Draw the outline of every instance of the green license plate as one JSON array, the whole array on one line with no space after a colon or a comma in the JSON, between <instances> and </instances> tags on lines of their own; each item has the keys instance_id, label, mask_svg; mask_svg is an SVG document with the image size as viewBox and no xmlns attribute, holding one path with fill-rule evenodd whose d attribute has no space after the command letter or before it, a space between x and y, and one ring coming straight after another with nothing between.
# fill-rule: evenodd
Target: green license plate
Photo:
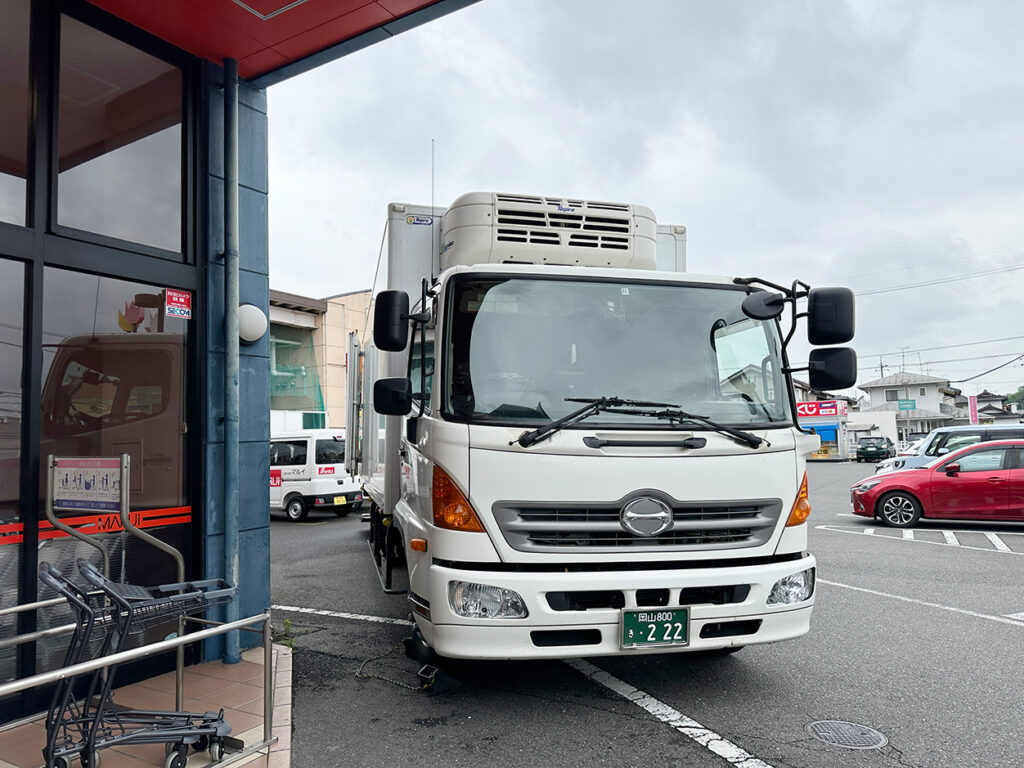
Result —
<instances>
[{"instance_id":1,"label":"green license plate","mask_svg":"<svg viewBox=\"0 0 1024 768\"><path fill-rule=\"evenodd\" d=\"M669 646L687 646L689 641L688 607L677 609L622 609L622 648Z\"/></svg>"}]
</instances>

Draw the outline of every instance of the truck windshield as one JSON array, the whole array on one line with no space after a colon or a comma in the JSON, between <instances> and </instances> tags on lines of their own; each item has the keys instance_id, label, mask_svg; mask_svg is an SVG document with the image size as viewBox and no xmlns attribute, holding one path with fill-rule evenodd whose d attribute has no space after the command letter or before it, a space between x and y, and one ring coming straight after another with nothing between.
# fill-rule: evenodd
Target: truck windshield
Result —
<instances>
[{"instance_id":1,"label":"truck windshield","mask_svg":"<svg viewBox=\"0 0 1024 768\"><path fill-rule=\"evenodd\" d=\"M444 413L450 418L491 423L540 424L565 416L580 407L565 398L616 397L667 403L726 425L743 426L792 423L791 412L782 367L781 344L775 323L750 320L740 311L745 292L725 287L590 279L463 277L452 280L446 311ZM640 415L603 412L589 417L584 423L662 429L667 424Z\"/></svg>"}]
</instances>

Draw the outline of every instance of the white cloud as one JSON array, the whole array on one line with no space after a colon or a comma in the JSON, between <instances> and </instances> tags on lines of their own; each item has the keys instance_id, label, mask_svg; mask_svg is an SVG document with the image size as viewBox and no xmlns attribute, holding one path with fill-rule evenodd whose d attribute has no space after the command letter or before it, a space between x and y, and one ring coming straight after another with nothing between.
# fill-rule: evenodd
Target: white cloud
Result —
<instances>
[{"instance_id":1,"label":"white cloud","mask_svg":"<svg viewBox=\"0 0 1024 768\"><path fill-rule=\"evenodd\" d=\"M579 0L487 0L270 89L271 163L271 283L274 288L316 297L370 287L389 201L446 204L467 190L496 190L635 202L654 208L661 221L687 225L690 269L831 284L844 277L854 290L901 285L1024 262L1024 190L1024 54L1016 39L1024 18L1024 6L995 2L784 2L778 3ZM856 346L864 353L919 349L1017 335L1024 270L861 298ZM1024 352L1019 341L921 355L921 361ZM997 365L999 360L980 359L931 367L931 373L961 378ZM998 391L1013 390L1024 369L1016 366L978 382Z\"/></svg>"}]
</instances>

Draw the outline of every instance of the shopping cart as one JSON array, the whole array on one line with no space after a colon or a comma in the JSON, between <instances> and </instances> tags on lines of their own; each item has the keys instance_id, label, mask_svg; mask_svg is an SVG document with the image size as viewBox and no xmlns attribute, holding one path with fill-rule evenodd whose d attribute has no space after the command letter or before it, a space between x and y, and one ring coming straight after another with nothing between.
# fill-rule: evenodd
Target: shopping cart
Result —
<instances>
[{"instance_id":1,"label":"shopping cart","mask_svg":"<svg viewBox=\"0 0 1024 768\"><path fill-rule=\"evenodd\" d=\"M100 750L119 744L164 743L167 755L165 768L184 768L190 746L197 751L206 748L215 763L223 757L224 739L232 729L223 717L223 711L199 713L176 711L129 710L116 707L111 695L117 665L82 676L63 680L57 685L46 720L47 742L43 752L46 768L68 768L73 757L78 756L84 768L99 768ZM66 598L77 621L64 663L68 665L122 651L129 636L142 631L145 626L202 613L209 608L232 601L236 589L220 579L167 584L149 588L110 581L90 563L81 558L76 561L81 575L92 588L87 590L75 584L48 563L39 563L39 579Z\"/></svg>"}]
</instances>

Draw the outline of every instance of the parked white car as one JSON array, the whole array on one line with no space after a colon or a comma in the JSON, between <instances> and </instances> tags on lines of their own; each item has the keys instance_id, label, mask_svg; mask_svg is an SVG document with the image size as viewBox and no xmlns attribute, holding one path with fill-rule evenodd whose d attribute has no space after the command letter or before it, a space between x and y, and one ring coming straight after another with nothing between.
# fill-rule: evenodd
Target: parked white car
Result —
<instances>
[{"instance_id":1,"label":"parked white car","mask_svg":"<svg viewBox=\"0 0 1024 768\"><path fill-rule=\"evenodd\" d=\"M271 436L270 451L270 509L284 511L288 519L296 522L304 520L312 509L330 511L339 516L343 516L359 507L363 499L361 487L357 479L346 474L344 463L345 439L344 430L319 429L278 434Z\"/></svg>"}]
</instances>

